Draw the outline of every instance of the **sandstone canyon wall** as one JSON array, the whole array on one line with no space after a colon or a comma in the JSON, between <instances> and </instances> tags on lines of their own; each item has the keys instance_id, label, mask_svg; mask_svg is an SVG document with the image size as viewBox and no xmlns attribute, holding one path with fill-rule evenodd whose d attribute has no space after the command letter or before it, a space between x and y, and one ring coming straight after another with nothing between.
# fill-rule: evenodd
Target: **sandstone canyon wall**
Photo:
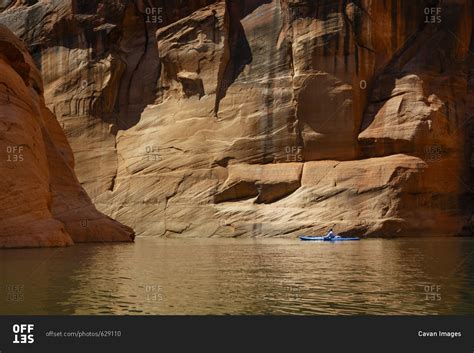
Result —
<instances>
[{"instance_id":1,"label":"sandstone canyon wall","mask_svg":"<svg viewBox=\"0 0 474 353\"><path fill-rule=\"evenodd\" d=\"M71 149L61 128L53 114L46 107L42 96L43 88L40 74L23 44L5 27L0 25L0 169L2 177L0 181L0 248L24 247L59 246L71 245L75 242L98 241L132 241L134 236L133 231L97 211L74 174L74 161Z\"/></svg>"},{"instance_id":2,"label":"sandstone canyon wall","mask_svg":"<svg viewBox=\"0 0 474 353\"><path fill-rule=\"evenodd\" d=\"M338 233L372 236L472 235L472 93L473 7L470 0L420 1L402 0L296 0L154 1L98 0L29 1L7 0L0 14L0 20L24 41L41 70L46 104L58 118L75 155L77 176L99 210L133 228L140 235L192 237L293 236L303 233L320 233L335 223Z\"/></svg>"}]
</instances>

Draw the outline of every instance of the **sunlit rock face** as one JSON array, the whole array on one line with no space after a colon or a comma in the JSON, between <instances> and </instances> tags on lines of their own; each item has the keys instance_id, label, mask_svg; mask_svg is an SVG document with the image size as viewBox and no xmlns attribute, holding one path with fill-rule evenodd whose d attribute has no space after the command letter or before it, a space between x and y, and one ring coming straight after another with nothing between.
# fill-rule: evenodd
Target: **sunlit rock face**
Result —
<instances>
[{"instance_id":1,"label":"sunlit rock face","mask_svg":"<svg viewBox=\"0 0 474 353\"><path fill-rule=\"evenodd\" d=\"M23 44L5 26L0 26L0 168L2 177L0 181L0 248L19 247L64 246L77 242L100 241L132 241L134 237L133 231L97 211L84 190L80 185L73 171L74 163L72 152L64 134L54 115L46 108L42 94L43 86L39 72Z\"/></svg>"},{"instance_id":2,"label":"sunlit rock face","mask_svg":"<svg viewBox=\"0 0 474 353\"><path fill-rule=\"evenodd\" d=\"M471 117L473 110L471 70L472 6L470 1L443 1L441 6L432 1L245 0L164 2L165 1L45 1L34 3L11 1L0 15L0 20L24 40L42 72L46 104L55 113L74 151L77 177L101 211L135 229L138 235L191 237L286 236L320 233L335 224L337 233L367 236L416 236L472 234Z\"/></svg>"}]
</instances>

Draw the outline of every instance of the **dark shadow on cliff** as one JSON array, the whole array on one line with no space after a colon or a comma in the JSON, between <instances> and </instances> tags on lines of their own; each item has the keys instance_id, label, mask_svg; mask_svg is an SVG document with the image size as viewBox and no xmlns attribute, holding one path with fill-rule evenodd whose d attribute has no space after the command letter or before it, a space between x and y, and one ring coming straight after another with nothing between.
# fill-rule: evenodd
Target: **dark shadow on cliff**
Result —
<instances>
[{"instance_id":1,"label":"dark shadow on cliff","mask_svg":"<svg viewBox=\"0 0 474 353\"><path fill-rule=\"evenodd\" d=\"M221 100L225 97L227 90L240 74L246 65L252 63L252 54L249 43L242 25L240 21L246 16L263 4L271 3L271 0L249 0L245 1L235 0L228 0L226 3L226 11L224 21L224 25L227 31L227 35L224 44L224 52L222 60L219 67L218 78L218 84L216 92L216 98L214 110L215 115L219 110L219 105Z\"/></svg>"},{"instance_id":2,"label":"dark shadow on cliff","mask_svg":"<svg viewBox=\"0 0 474 353\"><path fill-rule=\"evenodd\" d=\"M458 186L459 190L451 199L441 192L431 192L434 198L443 197L438 208L447 212L459 211L466 222L460 235L472 235L474 227L472 207L474 194L472 153L473 148L472 139L474 135L472 111L474 107L473 91L474 83L474 30L465 34L463 26L467 11L474 13L474 6L467 9L465 4L450 4L442 7L442 22L425 24L403 47L377 76L375 81L359 132L360 134L371 125L388 100L397 95L403 95L408 92L398 87L397 93L393 93L396 81L409 75L415 75L423 81L423 95L427 98L432 95L437 97L444 103L441 112L447 121L447 133L453 141L457 141L456 147L445 145L434 137L395 141L374 141L370 139L359 140L363 158L385 156L390 154L403 153L416 156L425 161L430 169L442 168L435 163L452 159L460 164L451 169L449 163L439 172L452 174L452 184ZM440 155L433 158L429 153L432 147L439 148ZM452 199L454 204L447 202ZM427 100L425 104L430 104Z\"/></svg>"},{"instance_id":3,"label":"dark shadow on cliff","mask_svg":"<svg viewBox=\"0 0 474 353\"><path fill-rule=\"evenodd\" d=\"M443 21L435 24L423 24L406 42L403 46L381 70L377 73L369 95L369 99L360 124L359 134L365 131L374 121L377 114L392 97L407 93L403 91L394 95L396 81L408 75L415 75L422 79L426 77L430 81L423 83L425 94L434 94L449 104L449 100L443 86L436 83L434 78L444 75L458 75L462 72L464 63L459 61L456 57L457 48L460 43L460 39L455 33L459 19L463 12L462 6L450 5L450 9L443 10ZM398 153L412 153L415 145L397 141L403 147L399 150L391 150L387 147L383 155ZM361 145L362 154L365 158L374 156L371 150L370 140Z\"/></svg>"}]
</instances>

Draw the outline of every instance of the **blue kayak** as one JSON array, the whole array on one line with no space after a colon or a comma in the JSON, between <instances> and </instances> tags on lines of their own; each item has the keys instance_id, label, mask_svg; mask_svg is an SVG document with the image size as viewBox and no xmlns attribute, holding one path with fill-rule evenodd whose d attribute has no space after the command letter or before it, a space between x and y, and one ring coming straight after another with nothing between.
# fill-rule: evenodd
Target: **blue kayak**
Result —
<instances>
[{"instance_id":1,"label":"blue kayak","mask_svg":"<svg viewBox=\"0 0 474 353\"><path fill-rule=\"evenodd\" d=\"M323 236L300 236L299 238L303 241L325 241L329 242L346 241L356 241L361 239L357 237L345 237L347 238L341 237L332 238L330 239Z\"/></svg>"}]
</instances>

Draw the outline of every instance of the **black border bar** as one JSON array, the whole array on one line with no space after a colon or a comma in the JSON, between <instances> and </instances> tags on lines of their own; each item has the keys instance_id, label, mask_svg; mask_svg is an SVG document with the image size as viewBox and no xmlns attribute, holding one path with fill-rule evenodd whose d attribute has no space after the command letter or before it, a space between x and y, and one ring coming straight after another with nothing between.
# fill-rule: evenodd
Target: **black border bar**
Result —
<instances>
[{"instance_id":1,"label":"black border bar","mask_svg":"<svg viewBox=\"0 0 474 353\"><path fill-rule=\"evenodd\" d=\"M21 352L146 352L150 351L171 352L186 350L213 351L225 352L238 349L244 352L251 352L258 349L296 352L300 350L318 352L474 352L474 316L294 316L4 316L0 316L0 353ZM21 339L15 335L14 329L27 340L29 334L33 335L34 343L12 343ZM430 336L430 332L437 332L438 336ZM443 331L443 336L439 337L439 331ZM420 337L420 332L428 334Z\"/></svg>"}]
</instances>

